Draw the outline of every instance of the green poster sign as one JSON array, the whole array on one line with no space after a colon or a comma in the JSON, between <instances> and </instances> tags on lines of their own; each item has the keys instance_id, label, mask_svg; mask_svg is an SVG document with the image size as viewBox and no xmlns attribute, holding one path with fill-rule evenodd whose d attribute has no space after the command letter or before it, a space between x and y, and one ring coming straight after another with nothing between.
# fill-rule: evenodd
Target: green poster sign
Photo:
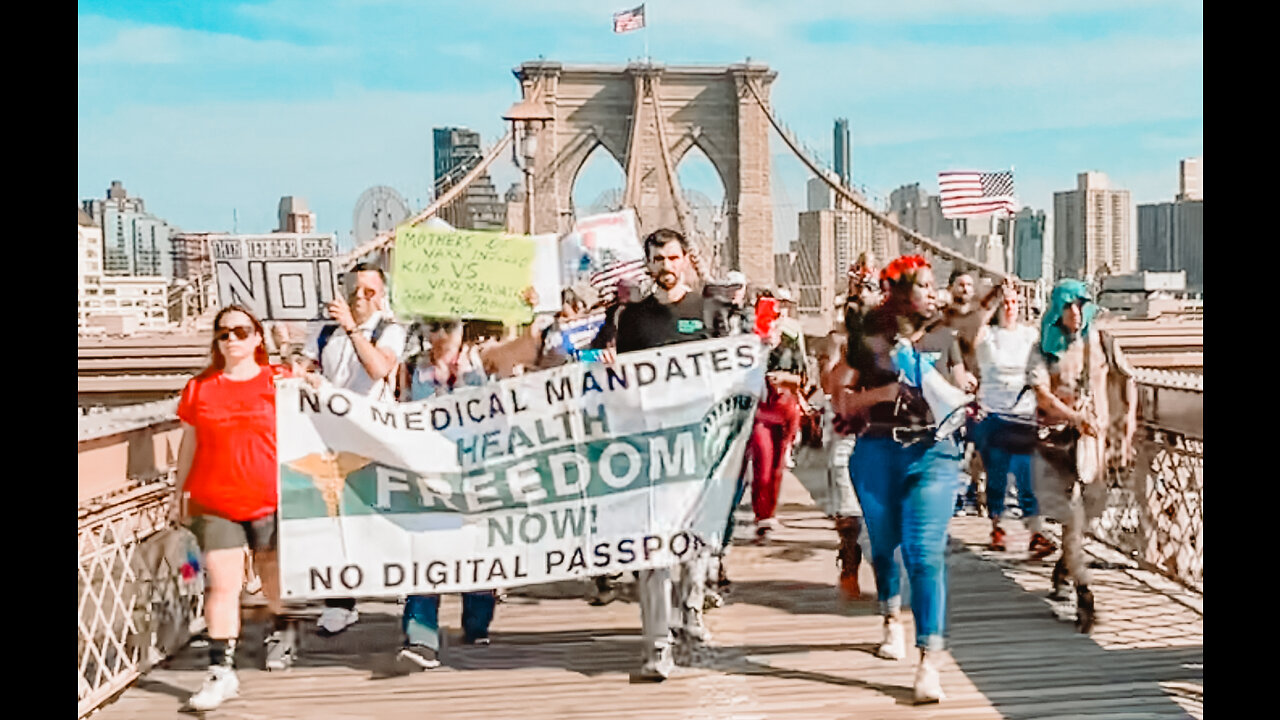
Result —
<instances>
[{"instance_id":1,"label":"green poster sign","mask_svg":"<svg viewBox=\"0 0 1280 720\"><path fill-rule=\"evenodd\" d=\"M402 226L397 229L392 271L392 301L397 314L407 318L422 316L455 316L470 319L495 320L514 325L529 322L532 311L519 295L532 284L532 274L536 243L532 238L493 231L439 230L421 227Z\"/></svg>"}]
</instances>

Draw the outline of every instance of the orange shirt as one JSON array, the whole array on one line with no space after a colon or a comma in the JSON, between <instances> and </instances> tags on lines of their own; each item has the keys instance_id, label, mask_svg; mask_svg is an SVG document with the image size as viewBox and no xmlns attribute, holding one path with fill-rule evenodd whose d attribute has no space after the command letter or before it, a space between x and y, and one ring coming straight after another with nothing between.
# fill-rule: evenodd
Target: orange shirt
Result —
<instances>
[{"instance_id":1,"label":"orange shirt","mask_svg":"<svg viewBox=\"0 0 1280 720\"><path fill-rule=\"evenodd\" d=\"M178 418L196 428L196 450L184 490L190 494L190 515L211 514L235 521L255 520L275 512L278 507L275 396L274 377L289 377L290 371L283 366L264 366L256 377L243 381L230 380L219 370L208 370L191 379L184 388L178 407Z\"/></svg>"}]
</instances>

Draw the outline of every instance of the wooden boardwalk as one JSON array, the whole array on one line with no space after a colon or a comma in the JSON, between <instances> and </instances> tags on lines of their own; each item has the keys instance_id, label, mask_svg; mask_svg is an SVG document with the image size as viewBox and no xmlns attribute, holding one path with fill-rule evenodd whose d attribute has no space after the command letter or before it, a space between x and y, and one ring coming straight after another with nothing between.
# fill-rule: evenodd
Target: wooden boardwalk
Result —
<instances>
[{"instance_id":1,"label":"wooden boardwalk","mask_svg":"<svg viewBox=\"0 0 1280 720\"><path fill-rule=\"evenodd\" d=\"M1203 718L1203 622L1199 599L1152 575L1118 568L1096 570L1094 584L1101 619L1092 637L1078 635L1070 624L1057 620L1046 597L1051 564L1025 560L1026 535L1019 523L1011 523L1008 553L991 554L984 547L989 524L977 518L953 519L950 564L950 656L943 668L944 703L917 707L910 703L915 658L895 663L873 657L881 629L873 596L845 606L836 599L835 533L800 484L788 476L779 513L783 526L769 547L737 544L727 561L734 588L725 607L707 613L716 652L708 666L680 669L665 684L630 684L628 674L639 662L638 606L622 601L595 608L578 598L513 596L498 607L491 647L464 647L458 640L459 599L446 597L440 615L451 636L438 669L406 677L394 674L392 658L399 641L399 607L393 603L362 603L359 623L337 638L319 639L308 625L302 635L302 659L285 673L261 672L260 627L247 623L239 656L241 695L208 716L240 720L452 718L484 720L572 718L678 719L849 718ZM190 645L163 667L154 670L94 716L98 720L170 720L203 679L206 650ZM864 589L875 587L866 562L861 573ZM1098 547L1099 562L1119 560Z\"/></svg>"}]
</instances>

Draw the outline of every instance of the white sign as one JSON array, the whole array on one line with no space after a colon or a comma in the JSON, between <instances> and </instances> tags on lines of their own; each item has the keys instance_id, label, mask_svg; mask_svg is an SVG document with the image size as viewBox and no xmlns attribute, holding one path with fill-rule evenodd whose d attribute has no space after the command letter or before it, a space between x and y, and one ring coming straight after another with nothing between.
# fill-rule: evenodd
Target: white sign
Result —
<instances>
[{"instance_id":1,"label":"white sign","mask_svg":"<svg viewBox=\"0 0 1280 720\"><path fill-rule=\"evenodd\" d=\"M561 241L562 281L565 286L572 285L581 280L589 279L590 275L601 271L616 262L626 262L644 259L644 253L637 231L637 225L634 209L628 208L617 212L592 216L576 221L573 230Z\"/></svg>"},{"instance_id":2,"label":"white sign","mask_svg":"<svg viewBox=\"0 0 1280 720\"><path fill-rule=\"evenodd\" d=\"M672 565L722 541L757 401L764 387L765 349L753 334L621 354L615 364L575 363L419 402L384 403L328 386L316 390L297 379L282 380L277 390L280 560L285 598L378 597L498 588Z\"/></svg>"},{"instance_id":3,"label":"white sign","mask_svg":"<svg viewBox=\"0 0 1280 720\"><path fill-rule=\"evenodd\" d=\"M336 240L333 235L275 233L263 235L232 235L211 237L209 241L211 257L213 261L220 305L242 304L262 320L325 320L324 305L337 296Z\"/></svg>"}]
</instances>

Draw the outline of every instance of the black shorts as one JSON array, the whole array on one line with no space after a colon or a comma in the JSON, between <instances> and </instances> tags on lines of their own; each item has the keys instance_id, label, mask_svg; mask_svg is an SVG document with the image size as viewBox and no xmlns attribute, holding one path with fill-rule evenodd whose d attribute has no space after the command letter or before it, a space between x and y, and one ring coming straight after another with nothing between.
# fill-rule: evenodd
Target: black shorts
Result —
<instances>
[{"instance_id":1,"label":"black shorts","mask_svg":"<svg viewBox=\"0 0 1280 720\"><path fill-rule=\"evenodd\" d=\"M204 552L227 549L241 548L247 546L255 552L274 551L277 547L277 514L273 513L265 517L250 521L234 521L212 515L204 515L193 518L189 526Z\"/></svg>"}]
</instances>

